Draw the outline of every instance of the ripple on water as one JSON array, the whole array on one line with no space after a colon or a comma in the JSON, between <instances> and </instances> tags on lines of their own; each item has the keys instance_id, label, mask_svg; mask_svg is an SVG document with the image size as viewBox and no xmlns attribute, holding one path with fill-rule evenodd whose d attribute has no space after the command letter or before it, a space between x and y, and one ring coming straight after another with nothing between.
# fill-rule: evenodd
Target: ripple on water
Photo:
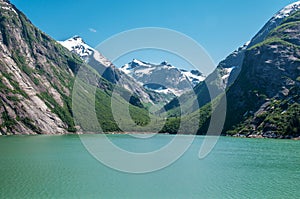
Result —
<instances>
[{"instance_id":1,"label":"ripple on water","mask_svg":"<svg viewBox=\"0 0 300 199\"><path fill-rule=\"evenodd\" d=\"M203 137L197 137L194 143L184 156L172 165L162 170L144 175L137 175L121 173L106 167L95 160L84 148L77 136L29 136L27 137L0 137L0 198L142 198L237 198L300 198L300 142L287 140L240 139L234 138L221 138L211 154L203 160L199 160L197 156ZM143 147L143 144L136 144L136 139L119 135L113 137L116 143L122 146L129 145ZM152 148L159 147L168 140L163 135L156 137L144 145L145 149L141 148L140 152Z\"/></svg>"}]
</instances>

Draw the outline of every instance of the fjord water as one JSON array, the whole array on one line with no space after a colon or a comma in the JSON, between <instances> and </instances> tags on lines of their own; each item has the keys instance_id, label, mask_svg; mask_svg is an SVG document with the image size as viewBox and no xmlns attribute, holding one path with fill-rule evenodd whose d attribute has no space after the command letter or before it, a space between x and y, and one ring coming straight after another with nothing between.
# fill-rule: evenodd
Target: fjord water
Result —
<instances>
[{"instance_id":1,"label":"fjord water","mask_svg":"<svg viewBox=\"0 0 300 199\"><path fill-rule=\"evenodd\" d=\"M0 198L300 198L300 142L291 140L248 139L221 137L213 151L204 159L200 160L197 156L204 137L197 137L188 151L177 161L168 167L158 171L146 174L129 174L116 171L101 164L89 154L81 143L80 138L74 134L65 136L22 136L0 137ZM158 135L150 139L137 139L127 135L109 135L110 139L117 145L138 152L143 152L158 149L170 141L174 137L167 135ZM92 140L102 135L85 135Z\"/></svg>"}]
</instances>

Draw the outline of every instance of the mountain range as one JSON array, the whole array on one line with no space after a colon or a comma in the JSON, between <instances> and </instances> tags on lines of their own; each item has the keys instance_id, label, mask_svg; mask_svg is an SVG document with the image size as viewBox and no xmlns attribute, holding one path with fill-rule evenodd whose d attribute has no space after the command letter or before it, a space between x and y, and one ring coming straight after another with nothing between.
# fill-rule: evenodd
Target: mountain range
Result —
<instances>
[{"instance_id":1,"label":"mountain range","mask_svg":"<svg viewBox=\"0 0 300 199\"><path fill-rule=\"evenodd\" d=\"M111 82L131 91L129 92L135 93L145 102L150 102L154 95L148 96L154 93L161 94L160 98L155 99L152 103L163 102L167 99L171 99L184 93L190 90L205 79L205 77L199 70L193 70L189 71L175 67L165 61L159 64L148 63L135 59L120 68L116 67L99 52L85 43L83 39L79 36L75 36L60 43L70 51L78 55L86 62L103 75L101 76Z\"/></svg>"},{"instance_id":2,"label":"mountain range","mask_svg":"<svg viewBox=\"0 0 300 199\"><path fill-rule=\"evenodd\" d=\"M99 52L89 46L78 35L62 42L57 42L34 26L25 15L7 0L0 0L0 106L0 133L5 135L12 134L59 134L90 131L98 132L129 131L147 131L167 133L177 133L181 122L185 128L179 133L192 133L190 122L200 115L197 133L202 135L206 133L213 111L218 109L218 102L226 96L227 106L225 125L222 134L227 135L254 137L291 138L300 136L300 107L299 103L300 67L300 2L296 2L286 7L274 15L258 33L251 40L228 56L225 60L219 63L215 71L205 78L199 70L188 71L177 68L166 62L155 64L148 63L135 59L119 69ZM88 121L74 120L74 107L82 107L73 100L72 93L77 82L76 77L80 70L82 80L79 84L83 89L78 94L79 99L95 106L95 112L98 120L101 125L101 130ZM161 110L150 111L155 104L163 104L167 115L160 116ZM111 105L111 98L115 99L115 108L119 111L120 121L115 118ZM95 102L88 91L95 89ZM83 108L75 114L83 115L87 114ZM123 107L129 107L129 116L123 111ZM90 124L91 129L85 129L83 122ZM207 88L213 89L211 93ZM170 93L175 94L171 98Z\"/></svg>"},{"instance_id":3,"label":"mountain range","mask_svg":"<svg viewBox=\"0 0 300 199\"><path fill-rule=\"evenodd\" d=\"M113 63L105 57L99 52L85 43L83 39L79 36L75 36L65 41L58 42L65 47L71 52L77 55L84 61L97 71L102 77L114 85L118 85L118 86L123 88L131 93L136 95L142 102L147 103L156 104L160 102L168 102L164 98L164 96L160 96L159 94L145 89L132 78L122 71L115 67Z\"/></svg>"}]
</instances>

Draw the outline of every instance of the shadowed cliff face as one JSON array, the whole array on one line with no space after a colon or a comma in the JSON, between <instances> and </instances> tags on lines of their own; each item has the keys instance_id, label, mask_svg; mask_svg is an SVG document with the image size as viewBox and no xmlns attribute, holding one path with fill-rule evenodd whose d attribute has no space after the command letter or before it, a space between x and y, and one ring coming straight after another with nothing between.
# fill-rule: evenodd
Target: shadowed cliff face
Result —
<instances>
[{"instance_id":1,"label":"shadowed cliff face","mask_svg":"<svg viewBox=\"0 0 300 199\"><path fill-rule=\"evenodd\" d=\"M263 41L253 46L246 51L241 73L236 81L232 86L227 93L227 98L229 102L228 111L227 127L232 129L232 125L236 125L242 122L243 129L239 129L239 133L246 132L252 134L273 134L273 136L289 135L288 128L290 120L294 117L299 118L299 115L296 114L299 105L300 67L300 13L299 11L287 18L273 30L269 33ZM299 132L299 126L293 131ZM274 120L275 115L278 121ZM271 125L273 128L266 128ZM292 110L290 107L294 107Z\"/></svg>"},{"instance_id":2,"label":"shadowed cliff face","mask_svg":"<svg viewBox=\"0 0 300 199\"><path fill-rule=\"evenodd\" d=\"M200 133L204 133L210 119L209 115L212 114L206 111L211 101L225 91L227 96L227 114L224 133L237 134L242 134L247 136L256 135L260 135L266 137L287 137L292 135L292 137L300 135L299 102L300 60L300 21L299 2L288 6L277 13L271 19L253 39L228 56L224 61L220 62L215 71L206 78L205 83L198 84L194 89L198 99L191 99L189 92L179 97L181 101L185 101L185 104L179 104L177 98L164 107L173 115L179 114L180 106L190 107L190 110L204 112L208 115L206 122L200 124ZM195 103L199 103L200 110L196 110ZM213 92L209 93L207 86L208 84Z\"/></svg>"}]
</instances>

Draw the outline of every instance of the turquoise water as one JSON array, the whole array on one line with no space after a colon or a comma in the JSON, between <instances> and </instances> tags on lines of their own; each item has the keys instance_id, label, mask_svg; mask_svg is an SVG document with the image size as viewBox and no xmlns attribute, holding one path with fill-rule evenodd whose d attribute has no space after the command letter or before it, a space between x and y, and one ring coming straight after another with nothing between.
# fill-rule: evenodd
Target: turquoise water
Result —
<instances>
[{"instance_id":1,"label":"turquoise water","mask_svg":"<svg viewBox=\"0 0 300 199\"><path fill-rule=\"evenodd\" d=\"M81 143L80 138L74 134L66 136L30 136L0 137L0 198L240 198L300 198L300 142L291 140L246 139L222 137L210 155L201 161L198 157L199 149L204 137L197 137L190 149L177 161L168 167L158 171L146 174L131 174L119 172L102 165L87 152ZM110 140L123 147L128 147L128 150L146 151L161 147L172 139L172 136L160 135L148 140L139 140L126 135L111 135ZM103 135L86 135L91 140Z\"/></svg>"}]
</instances>

